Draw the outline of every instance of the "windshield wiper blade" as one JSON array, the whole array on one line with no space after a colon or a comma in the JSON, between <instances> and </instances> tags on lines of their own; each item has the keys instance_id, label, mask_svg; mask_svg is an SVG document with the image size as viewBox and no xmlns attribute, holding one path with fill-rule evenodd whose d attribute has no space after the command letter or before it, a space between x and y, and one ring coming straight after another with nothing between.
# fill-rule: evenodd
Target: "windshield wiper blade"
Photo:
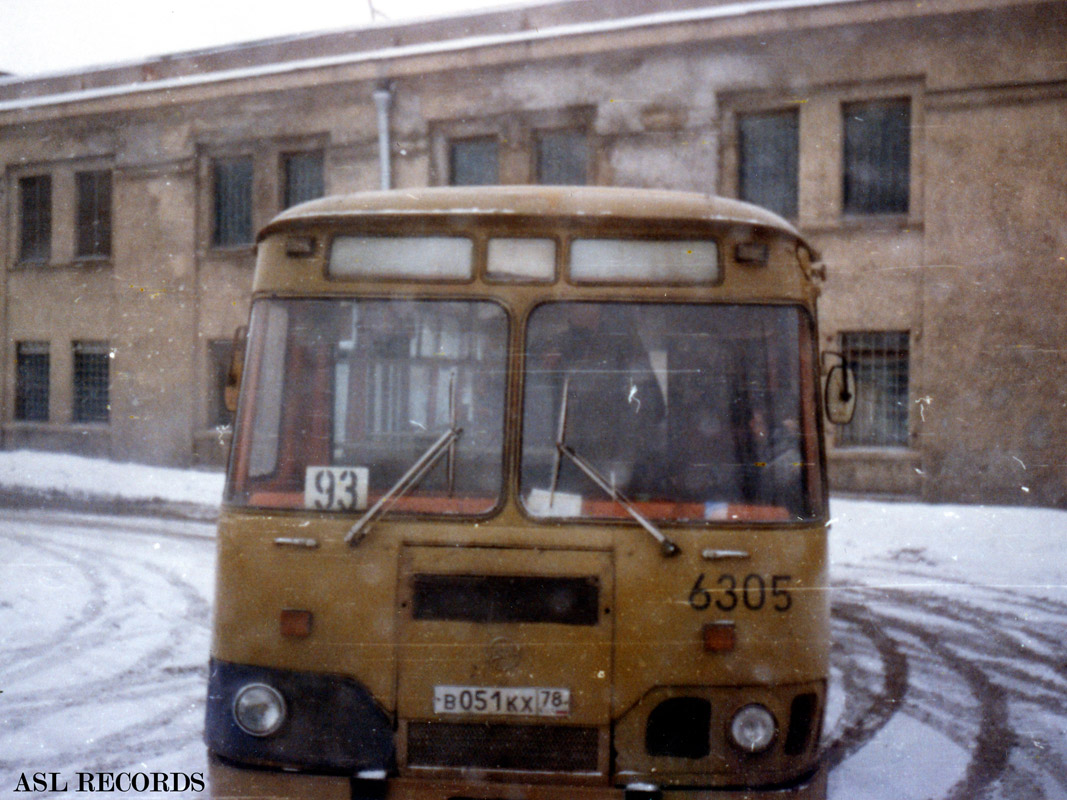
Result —
<instances>
[{"instance_id":1,"label":"windshield wiper blade","mask_svg":"<svg viewBox=\"0 0 1067 800\"><path fill-rule=\"evenodd\" d=\"M554 502L553 498L557 487L562 457L567 457L574 465L615 502L621 506L636 521L660 544L661 553L666 557L677 555L680 551L679 546L669 538L655 525L637 510L629 499L615 488L593 465L565 444L568 399L570 375L564 378L559 421L555 445L556 451L550 490L550 505Z\"/></svg>"},{"instance_id":2,"label":"windshield wiper blade","mask_svg":"<svg viewBox=\"0 0 1067 800\"><path fill-rule=\"evenodd\" d=\"M451 427L421 455L395 484L386 491L356 522L345 535L344 541L353 546L358 545L365 537L369 531L370 524L408 491L418 484L424 475L437 463L441 456L451 451L454 443L462 432L461 428Z\"/></svg>"},{"instance_id":3,"label":"windshield wiper blade","mask_svg":"<svg viewBox=\"0 0 1067 800\"><path fill-rule=\"evenodd\" d=\"M613 486L608 481L594 466L579 455L571 448L557 441L557 450L559 454L565 456L614 501L624 508L643 528L659 542L661 550L664 556L674 556L680 552L679 546L665 535L662 531L636 509L630 500Z\"/></svg>"},{"instance_id":4,"label":"windshield wiper blade","mask_svg":"<svg viewBox=\"0 0 1067 800\"><path fill-rule=\"evenodd\" d=\"M368 534L371 523L382 514L389 510L405 493L414 488L443 455L447 453L447 480L449 497L454 493L455 471L455 443L463 431L457 424L455 395L456 387L456 371L452 370L449 382L449 410L450 426L374 504L353 525L345 535L344 541L354 547L358 545Z\"/></svg>"}]
</instances>

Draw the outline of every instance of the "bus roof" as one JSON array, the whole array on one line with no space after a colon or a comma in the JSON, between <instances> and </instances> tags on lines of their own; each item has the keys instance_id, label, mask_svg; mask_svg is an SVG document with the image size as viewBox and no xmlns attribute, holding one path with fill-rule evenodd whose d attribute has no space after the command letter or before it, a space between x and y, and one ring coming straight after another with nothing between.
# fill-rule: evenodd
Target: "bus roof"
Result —
<instances>
[{"instance_id":1,"label":"bus roof","mask_svg":"<svg viewBox=\"0 0 1067 800\"><path fill-rule=\"evenodd\" d=\"M369 192L328 197L303 203L281 213L261 231L260 238L292 225L336 222L365 216L430 215L544 216L655 219L685 219L749 225L776 230L796 239L814 253L813 248L789 222L766 209L737 200L696 193L662 190L609 187L515 186L489 186L485 187L439 187Z\"/></svg>"}]
</instances>

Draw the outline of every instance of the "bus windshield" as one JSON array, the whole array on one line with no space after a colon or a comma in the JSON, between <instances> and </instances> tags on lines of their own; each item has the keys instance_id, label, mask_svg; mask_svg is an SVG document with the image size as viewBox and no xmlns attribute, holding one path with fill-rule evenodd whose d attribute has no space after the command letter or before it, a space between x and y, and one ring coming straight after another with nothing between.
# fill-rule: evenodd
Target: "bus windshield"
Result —
<instances>
[{"instance_id":1,"label":"bus windshield","mask_svg":"<svg viewBox=\"0 0 1067 800\"><path fill-rule=\"evenodd\" d=\"M360 511L388 493L396 511L438 514L486 514L498 504L501 494L508 326L504 309L489 301L385 299L263 300L254 305L250 334L251 347L230 491L230 501L254 506L345 511ZM457 432L420 479L398 491L394 487L445 432Z\"/></svg>"},{"instance_id":2,"label":"bus windshield","mask_svg":"<svg viewBox=\"0 0 1067 800\"><path fill-rule=\"evenodd\" d=\"M811 320L794 306L593 302L553 302L536 307L528 322L523 423L521 499L527 512L537 518L628 518L628 503L649 519L688 521L719 520L774 522L812 519L819 511L818 453L811 374Z\"/></svg>"}]
</instances>

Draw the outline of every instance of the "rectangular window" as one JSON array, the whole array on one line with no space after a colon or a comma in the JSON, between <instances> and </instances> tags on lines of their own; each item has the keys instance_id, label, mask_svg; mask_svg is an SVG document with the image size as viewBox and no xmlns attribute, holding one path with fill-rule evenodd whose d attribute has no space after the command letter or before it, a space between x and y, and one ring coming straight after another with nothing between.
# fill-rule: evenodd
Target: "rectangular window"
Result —
<instances>
[{"instance_id":1,"label":"rectangular window","mask_svg":"<svg viewBox=\"0 0 1067 800\"><path fill-rule=\"evenodd\" d=\"M52 203L52 183L50 175L38 175L19 179L20 227L20 244L19 259L25 262L46 262L50 259Z\"/></svg>"},{"instance_id":2,"label":"rectangular window","mask_svg":"<svg viewBox=\"0 0 1067 800\"><path fill-rule=\"evenodd\" d=\"M106 342L92 341L74 342L73 401L73 421L78 422L107 422L109 418L109 382L110 348Z\"/></svg>"},{"instance_id":3,"label":"rectangular window","mask_svg":"<svg viewBox=\"0 0 1067 800\"><path fill-rule=\"evenodd\" d=\"M588 183L588 140L584 131L570 130L544 131L537 134L536 145L536 171L537 183L545 185L584 185Z\"/></svg>"},{"instance_id":4,"label":"rectangular window","mask_svg":"<svg viewBox=\"0 0 1067 800\"><path fill-rule=\"evenodd\" d=\"M15 419L23 421L49 421L49 388L50 366L48 341L18 342L16 353L16 382Z\"/></svg>"},{"instance_id":5,"label":"rectangular window","mask_svg":"<svg viewBox=\"0 0 1067 800\"><path fill-rule=\"evenodd\" d=\"M473 243L471 239L461 236L337 236L332 243L327 271L330 277L345 278L387 278L398 279L459 280L472 278L473 272Z\"/></svg>"},{"instance_id":6,"label":"rectangular window","mask_svg":"<svg viewBox=\"0 0 1067 800\"><path fill-rule=\"evenodd\" d=\"M76 256L81 257L105 257L111 255L112 178L111 172L107 170L77 172L77 219Z\"/></svg>"},{"instance_id":7,"label":"rectangular window","mask_svg":"<svg viewBox=\"0 0 1067 800\"><path fill-rule=\"evenodd\" d=\"M907 213L909 208L910 161L910 101L906 99L846 104L843 108L844 126L844 158L843 209L846 214L870 214Z\"/></svg>"},{"instance_id":8,"label":"rectangular window","mask_svg":"<svg viewBox=\"0 0 1067 800\"><path fill-rule=\"evenodd\" d=\"M213 164L214 180L214 207L213 246L224 247L248 245L253 241L252 207L253 185L253 159L249 156L232 158L216 159Z\"/></svg>"},{"instance_id":9,"label":"rectangular window","mask_svg":"<svg viewBox=\"0 0 1067 800\"><path fill-rule=\"evenodd\" d=\"M233 351L233 339L211 340L208 345L210 392L208 403L209 424L220 427L232 426L234 416L232 412L227 409L225 402L225 393Z\"/></svg>"},{"instance_id":10,"label":"rectangular window","mask_svg":"<svg viewBox=\"0 0 1067 800\"><path fill-rule=\"evenodd\" d=\"M450 145L450 184L456 186L479 185L495 185L499 183L499 162L498 143L496 137L480 137L453 141Z\"/></svg>"},{"instance_id":11,"label":"rectangular window","mask_svg":"<svg viewBox=\"0 0 1067 800\"><path fill-rule=\"evenodd\" d=\"M259 300L254 304L249 337L249 364L241 394L242 414L249 422L238 427L230 489L234 500L259 506L358 510L381 499L390 511L437 514L485 514L497 504L503 485L502 464L507 366L508 322L504 307L488 300L337 299L327 300Z\"/></svg>"},{"instance_id":12,"label":"rectangular window","mask_svg":"<svg viewBox=\"0 0 1067 800\"><path fill-rule=\"evenodd\" d=\"M324 158L322 150L309 152L287 154L283 156L283 171L284 175L283 202L285 208L310 200L324 196Z\"/></svg>"},{"instance_id":13,"label":"rectangular window","mask_svg":"<svg viewBox=\"0 0 1067 800\"><path fill-rule=\"evenodd\" d=\"M851 423L837 428L836 441L839 446L906 446L908 442L909 412L909 337L908 331L883 331L879 332L846 332L841 334L841 349L846 362L855 374L857 402L855 414Z\"/></svg>"},{"instance_id":14,"label":"rectangular window","mask_svg":"<svg viewBox=\"0 0 1067 800\"><path fill-rule=\"evenodd\" d=\"M743 115L738 121L739 149L739 183L741 199L769 209L787 218L796 218L798 206L798 179L799 133L798 114L796 109Z\"/></svg>"},{"instance_id":15,"label":"rectangular window","mask_svg":"<svg viewBox=\"0 0 1067 800\"><path fill-rule=\"evenodd\" d=\"M718 247L716 240L667 240L605 239L574 239L570 251L570 278L577 283L619 283L710 284L719 280Z\"/></svg>"}]
</instances>

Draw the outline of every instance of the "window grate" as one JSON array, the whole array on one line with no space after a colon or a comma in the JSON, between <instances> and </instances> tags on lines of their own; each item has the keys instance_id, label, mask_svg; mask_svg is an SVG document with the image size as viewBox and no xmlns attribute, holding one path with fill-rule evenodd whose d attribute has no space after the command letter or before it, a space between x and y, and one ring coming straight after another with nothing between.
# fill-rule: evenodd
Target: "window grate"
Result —
<instances>
[{"instance_id":1,"label":"window grate","mask_svg":"<svg viewBox=\"0 0 1067 800\"><path fill-rule=\"evenodd\" d=\"M754 113L740 117L738 127L740 158L740 199L760 205L788 218L796 218L798 211L798 186L799 130L798 115L795 110Z\"/></svg>"},{"instance_id":2,"label":"window grate","mask_svg":"<svg viewBox=\"0 0 1067 800\"><path fill-rule=\"evenodd\" d=\"M220 247L237 246L251 244L253 239L252 216L253 159L249 156L214 160L214 215L213 244Z\"/></svg>"},{"instance_id":3,"label":"window grate","mask_svg":"<svg viewBox=\"0 0 1067 800\"><path fill-rule=\"evenodd\" d=\"M102 171L82 172L77 174L77 248L76 255L80 257L105 257L111 255L111 229L112 183L110 171Z\"/></svg>"},{"instance_id":4,"label":"window grate","mask_svg":"<svg viewBox=\"0 0 1067 800\"><path fill-rule=\"evenodd\" d=\"M588 183L588 140L584 131L576 130L541 131L537 136L536 145L536 159L537 182L543 185L584 185Z\"/></svg>"},{"instance_id":5,"label":"window grate","mask_svg":"<svg viewBox=\"0 0 1067 800\"><path fill-rule=\"evenodd\" d=\"M25 262L46 262L50 259L52 202L52 183L50 175L38 175L19 179L20 209L20 242L19 259Z\"/></svg>"},{"instance_id":6,"label":"window grate","mask_svg":"<svg viewBox=\"0 0 1067 800\"><path fill-rule=\"evenodd\" d=\"M855 374L857 401L855 414L851 423L836 429L836 444L851 446L900 446L908 444L909 414L909 335L907 331L882 331L878 332L846 332L841 334L841 348L843 356Z\"/></svg>"},{"instance_id":7,"label":"window grate","mask_svg":"<svg viewBox=\"0 0 1067 800\"><path fill-rule=\"evenodd\" d=\"M325 192L324 183L324 159L322 151L287 154L283 157L284 187L283 203L286 208L323 196Z\"/></svg>"},{"instance_id":8,"label":"window grate","mask_svg":"<svg viewBox=\"0 0 1067 800\"><path fill-rule=\"evenodd\" d=\"M495 185L499 183L499 166L498 143L495 137L480 137L453 141L450 146L450 183L455 186L478 185Z\"/></svg>"},{"instance_id":9,"label":"window grate","mask_svg":"<svg viewBox=\"0 0 1067 800\"><path fill-rule=\"evenodd\" d=\"M910 152L910 102L907 98L893 100L847 104L843 106L844 126L844 212L851 214L907 213L909 208Z\"/></svg>"},{"instance_id":10,"label":"window grate","mask_svg":"<svg viewBox=\"0 0 1067 800\"><path fill-rule=\"evenodd\" d=\"M107 422L109 418L109 382L110 350L106 342L74 342L74 387L73 421L78 422Z\"/></svg>"},{"instance_id":11,"label":"window grate","mask_svg":"<svg viewBox=\"0 0 1067 800\"><path fill-rule=\"evenodd\" d=\"M23 421L49 421L49 393L50 359L48 342L18 342L16 352L16 380L15 419Z\"/></svg>"}]
</instances>

